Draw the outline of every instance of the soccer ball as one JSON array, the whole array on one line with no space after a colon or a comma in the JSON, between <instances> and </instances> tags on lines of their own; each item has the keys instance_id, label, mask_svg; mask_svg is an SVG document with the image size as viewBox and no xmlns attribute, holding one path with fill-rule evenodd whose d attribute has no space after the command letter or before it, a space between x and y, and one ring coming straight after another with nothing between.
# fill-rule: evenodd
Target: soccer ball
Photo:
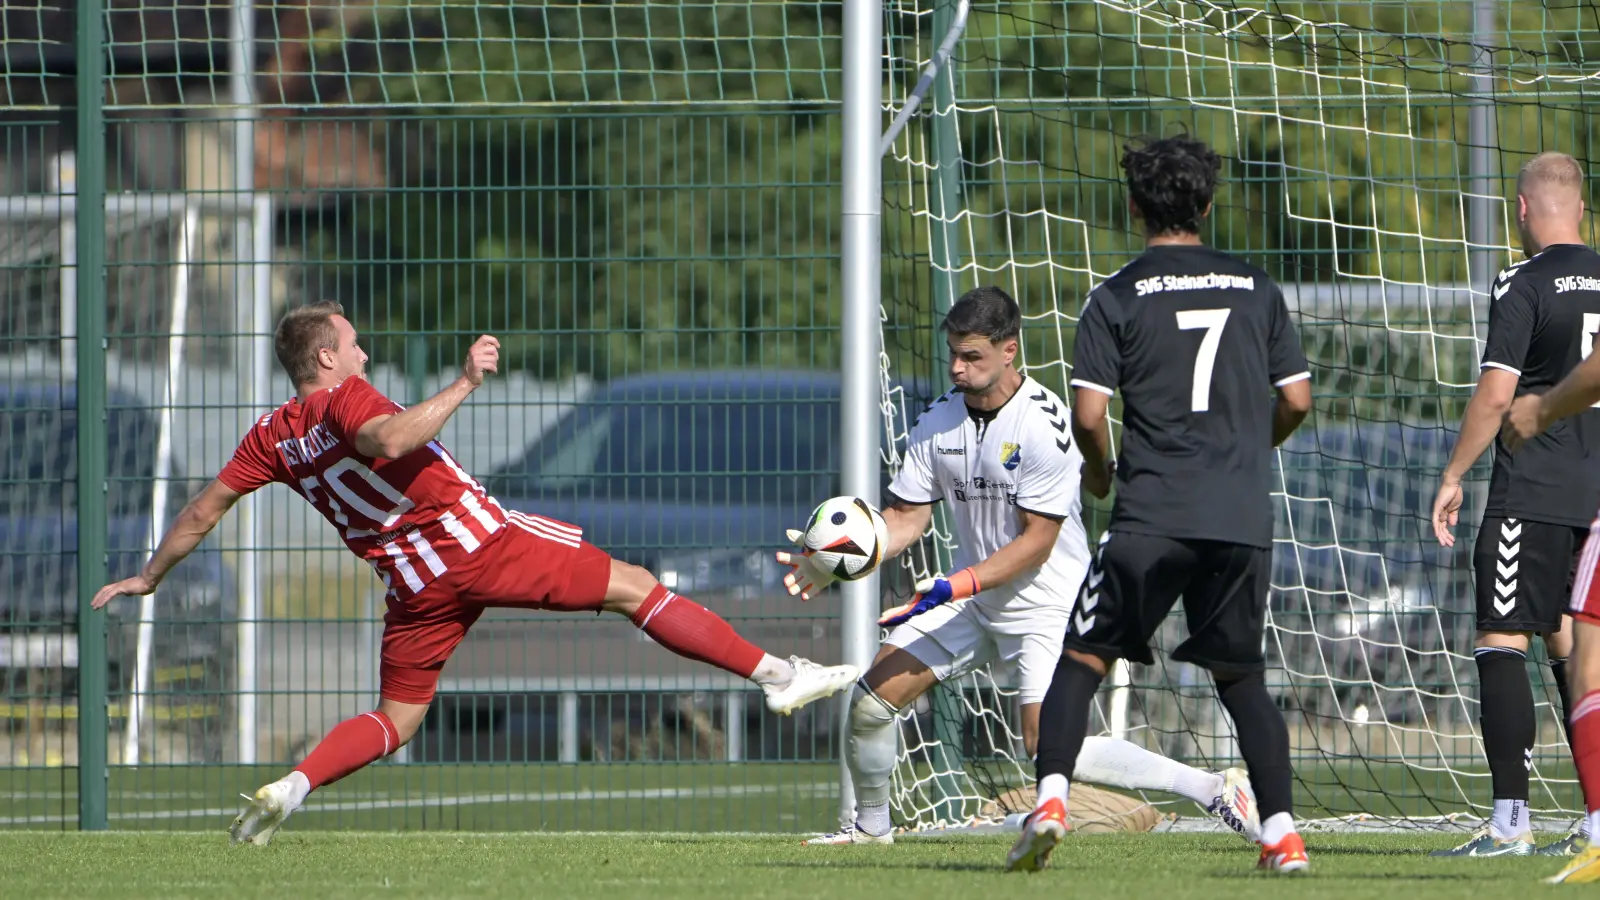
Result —
<instances>
[{"instance_id":1,"label":"soccer ball","mask_svg":"<svg viewBox=\"0 0 1600 900\"><path fill-rule=\"evenodd\" d=\"M841 580L852 581L869 575L880 563L888 543L886 522L878 511L865 501L855 497L841 496L826 500L813 511L804 530L803 543L812 553L812 560Z\"/></svg>"}]
</instances>

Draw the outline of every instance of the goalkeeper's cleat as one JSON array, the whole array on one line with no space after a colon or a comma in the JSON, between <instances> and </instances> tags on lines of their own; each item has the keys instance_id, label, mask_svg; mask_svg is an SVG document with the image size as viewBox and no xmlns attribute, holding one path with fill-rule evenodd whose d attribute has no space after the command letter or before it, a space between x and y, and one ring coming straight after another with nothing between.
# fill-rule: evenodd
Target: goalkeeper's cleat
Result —
<instances>
[{"instance_id":1,"label":"goalkeeper's cleat","mask_svg":"<svg viewBox=\"0 0 1600 900\"><path fill-rule=\"evenodd\" d=\"M1218 817L1228 827L1252 843L1259 843L1261 835L1260 821L1252 786L1246 772L1239 768L1230 768L1221 773L1224 782L1222 792L1208 805L1207 810Z\"/></svg>"},{"instance_id":2,"label":"goalkeeper's cleat","mask_svg":"<svg viewBox=\"0 0 1600 900\"><path fill-rule=\"evenodd\" d=\"M240 795L252 804L236 817L230 827L230 836L234 844L247 842L257 846L266 846L288 818L300 805L294 801L294 786L285 778L262 787L256 791L254 797Z\"/></svg>"},{"instance_id":3,"label":"goalkeeper's cleat","mask_svg":"<svg viewBox=\"0 0 1600 900\"><path fill-rule=\"evenodd\" d=\"M1067 832L1069 826L1065 804L1059 799L1049 798L1032 812L1024 822L1021 834L1007 856L1005 871L1040 872L1048 866L1051 853Z\"/></svg>"},{"instance_id":4,"label":"goalkeeper's cleat","mask_svg":"<svg viewBox=\"0 0 1600 900\"><path fill-rule=\"evenodd\" d=\"M1574 857L1557 875L1545 879L1546 883L1554 884L1569 883L1591 883L1600 882L1600 847L1590 846Z\"/></svg>"},{"instance_id":5,"label":"goalkeeper's cleat","mask_svg":"<svg viewBox=\"0 0 1600 900\"><path fill-rule=\"evenodd\" d=\"M1535 849L1531 833L1507 840L1496 839L1486 827L1476 832L1469 840L1454 848L1430 853L1432 857L1481 857L1526 856L1531 855Z\"/></svg>"},{"instance_id":6,"label":"goalkeeper's cleat","mask_svg":"<svg viewBox=\"0 0 1600 900\"><path fill-rule=\"evenodd\" d=\"M1590 839L1581 833L1581 829L1575 829L1564 838L1536 850L1534 855L1556 857L1571 857L1579 855L1590 848Z\"/></svg>"},{"instance_id":7,"label":"goalkeeper's cleat","mask_svg":"<svg viewBox=\"0 0 1600 900\"><path fill-rule=\"evenodd\" d=\"M802 841L803 846L842 845L847 844L894 844L893 831L878 835L870 834L852 823L843 827L840 831L821 835Z\"/></svg>"},{"instance_id":8,"label":"goalkeeper's cleat","mask_svg":"<svg viewBox=\"0 0 1600 900\"><path fill-rule=\"evenodd\" d=\"M798 709L816 700L830 696L852 685L860 675L857 667L850 665L825 667L797 656L791 656L789 661L794 671L793 677L786 683L779 685L767 684L762 686L768 709L777 714L786 716Z\"/></svg>"},{"instance_id":9,"label":"goalkeeper's cleat","mask_svg":"<svg viewBox=\"0 0 1600 900\"><path fill-rule=\"evenodd\" d=\"M1301 835L1291 832L1276 844L1271 846L1264 845L1256 868L1273 872L1292 873L1308 871L1309 867L1309 860Z\"/></svg>"}]
</instances>

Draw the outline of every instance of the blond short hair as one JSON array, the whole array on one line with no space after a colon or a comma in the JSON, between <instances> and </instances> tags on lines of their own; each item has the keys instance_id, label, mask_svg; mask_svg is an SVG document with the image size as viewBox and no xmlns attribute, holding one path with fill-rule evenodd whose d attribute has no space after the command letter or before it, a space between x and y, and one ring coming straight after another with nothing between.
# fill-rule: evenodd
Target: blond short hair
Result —
<instances>
[{"instance_id":1,"label":"blond short hair","mask_svg":"<svg viewBox=\"0 0 1600 900\"><path fill-rule=\"evenodd\" d=\"M319 350L338 350L338 333L331 320L333 316L343 314L342 306L334 301L323 301L291 309L280 321L275 334L275 352L281 365L297 387L315 380L318 373L317 361Z\"/></svg>"},{"instance_id":2,"label":"blond short hair","mask_svg":"<svg viewBox=\"0 0 1600 900\"><path fill-rule=\"evenodd\" d=\"M1584 177L1583 169L1575 158L1565 153L1550 151L1537 154L1521 168L1518 178L1518 193L1525 193L1540 187L1550 187L1575 193L1582 192Z\"/></svg>"}]
</instances>

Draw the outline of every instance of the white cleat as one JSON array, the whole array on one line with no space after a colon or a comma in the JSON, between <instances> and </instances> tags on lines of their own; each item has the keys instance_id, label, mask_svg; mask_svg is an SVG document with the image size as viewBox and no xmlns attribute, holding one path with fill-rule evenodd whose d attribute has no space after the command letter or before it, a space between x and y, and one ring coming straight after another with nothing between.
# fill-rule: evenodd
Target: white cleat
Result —
<instances>
[{"instance_id":1,"label":"white cleat","mask_svg":"<svg viewBox=\"0 0 1600 900\"><path fill-rule=\"evenodd\" d=\"M1255 795L1247 773L1241 768L1230 768L1221 773L1224 780L1222 792L1213 799L1207 810L1218 817L1228 827L1252 843L1260 843L1261 829Z\"/></svg>"},{"instance_id":2,"label":"white cleat","mask_svg":"<svg viewBox=\"0 0 1600 900\"><path fill-rule=\"evenodd\" d=\"M843 827L840 831L821 835L802 841L803 846L842 845L847 844L894 844L893 831L880 835L872 835L851 824Z\"/></svg>"},{"instance_id":3,"label":"white cleat","mask_svg":"<svg viewBox=\"0 0 1600 900\"><path fill-rule=\"evenodd\" d=\"M254 797L240 795L252 804L236 817L230 827L230 836L234 844L247 842L257 846L266 846L288 818L300 805L293 800L294 786L285 778L262 787L256 791Z\"/></svg>"},{"instance_id":4,"label":"white cleat","mask_svg":"<svg viewBox=\"0 0 1600 900\"><path fill-rule=\"evenodd\" d=\"M786 716L812 702L832 695L852 685L859 676L858 668L851 665L825 667L798 656L791 656L789 660L794 672L793 677L784 685L762 685L768 709L775 713Z\"/></svg>"}]
</instances>

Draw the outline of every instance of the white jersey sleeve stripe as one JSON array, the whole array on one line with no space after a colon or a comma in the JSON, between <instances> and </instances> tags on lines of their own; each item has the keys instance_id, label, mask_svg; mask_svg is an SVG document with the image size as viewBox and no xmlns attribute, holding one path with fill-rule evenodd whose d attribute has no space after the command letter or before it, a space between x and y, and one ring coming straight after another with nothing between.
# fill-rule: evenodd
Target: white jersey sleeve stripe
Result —
<instances>
[{"instance_id":1,"label":"white jersey sleeve stripe","mask_svg":"<svg viewBox=\"0 0 1600 900\"><path fill-rule=\"evenodd\" d=\"M1311 377L1311 372L1305 371L1285 378L1275 382L1273 386L1280 388L1300 381L1309 380Z\"/></svg>"}]
</instances>

